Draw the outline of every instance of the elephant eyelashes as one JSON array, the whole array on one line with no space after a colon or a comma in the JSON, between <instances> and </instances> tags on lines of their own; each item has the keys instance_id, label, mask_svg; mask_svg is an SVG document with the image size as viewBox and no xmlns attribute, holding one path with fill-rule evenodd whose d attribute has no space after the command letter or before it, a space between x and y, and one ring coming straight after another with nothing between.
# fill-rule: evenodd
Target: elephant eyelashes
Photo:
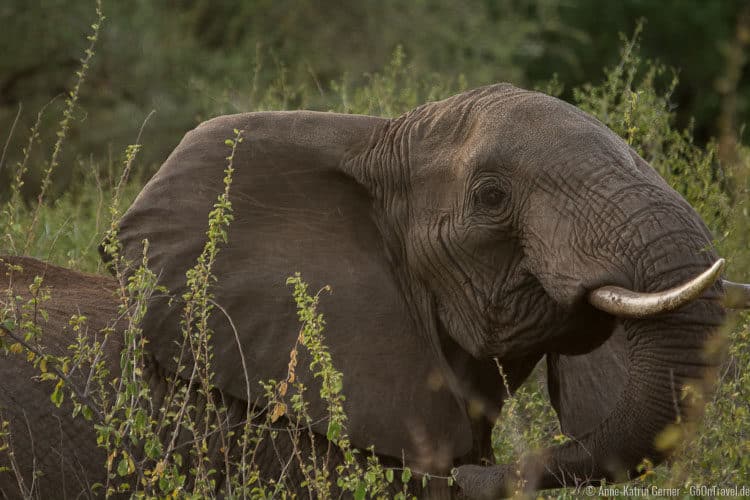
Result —
<instances>
[{"instance_id":1,"label":"elephant eyelashes","mask_svg":"<svg viewBox=\"0 0 750 500\"><path fill-rule=\"evenodd\" d=\"M500 188L495 184L486 184L479 188L475 196L475 203L479 208L490 209L495 209L499 207L503 201L504 195Z\"/></svg>"}]
</instances>

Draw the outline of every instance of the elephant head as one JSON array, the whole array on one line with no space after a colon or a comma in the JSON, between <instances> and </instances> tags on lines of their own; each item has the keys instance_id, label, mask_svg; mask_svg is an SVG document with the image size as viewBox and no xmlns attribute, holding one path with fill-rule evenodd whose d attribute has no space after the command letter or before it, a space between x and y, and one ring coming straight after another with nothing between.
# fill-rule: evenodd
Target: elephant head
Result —
<instances>
[{"instance_id":1,"label":"elephant head","mask_svg":"<svg viewBox=\"0 0 750 500\"><path fill-rule=\"evenodd\" d=\"M122 218L119 232L126 258L139 263L144 239L149 239L149 265L176 297L185 286L185 273L203 248L209 212L221 189L227 149L224 143L239 128L246 138L237 148L231 195L234 218L215 265L214 299L227 313L213 317L216 385L236 398L259 397L257 379L283 379L298 329L294 303L284 279L297 270L314 287L330 284L334 294L322 298L327 340L335 363L343 372L351 442L438 471L489 456L489 430L506 393L493 358L502 365L512 391L544 355L549 353L551 394L563 426L577 438L522 463L521 474L540 472L535 485L549 487L591 479L620 479L644 458L661 459L653 440L680 413L680 388L717 362L704 356L704 346L724 319L718 264L705 279L690 282L717 262L710 234L697 214L642 158L605 126L578 109L552 97L502 84L478 89L420 107L396 119L299 111L237 114L214 119L189 132ZM143 323L157 362L171 368L179 339L180 304L156 297ZM680 300L639 295L663 291L689 281ZM461 485L488 480L472 469L464 469ZM311 413L325 417L325 404L313 397ZM494 468L491 489L505 483ZM242 355L250 372L250 381L241 376ZM599 349L599 359L578 356ZM301 375L309 386L316 387L310 373ZM586 395L606 392L606 402ZM325 421L313 429L325 434ZM226 316L237 326L237 340Z\"/></svg>"}]
</instances>

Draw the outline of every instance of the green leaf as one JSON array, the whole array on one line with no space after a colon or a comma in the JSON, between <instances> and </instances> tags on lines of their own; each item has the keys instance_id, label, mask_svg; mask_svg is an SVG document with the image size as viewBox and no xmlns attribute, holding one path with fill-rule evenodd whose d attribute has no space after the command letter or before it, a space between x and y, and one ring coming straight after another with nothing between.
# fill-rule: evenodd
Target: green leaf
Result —
<instances>
[{"instance_id":1,"label":"green leaf","mask_svg":"<svg viewBox=\"0 0 750 500\"><path fill-rule=\"evenodd\" d=\"M343 378L341 377L336 377L332 379L331 384L331 390L332 390L334 394L336 394L340 393L343 389Z\"/></svg>"},{"instance_id":2,"label":"green leaf","mask_svg":"<svg viewBox=\"0 0 750 500\"><path fill-rule=\"evenodd\" d=\"M394 478L394 473L393 469L386 469L385 472L385 476L388 482L391 483L393 482Z\"/></svg>"},{"instance_id":3,"label":"green leaf","mask_svg":"<svg viewBox=\"0 0 750 500\"><path fill-rule=\"evenodd\" d=\"M166 493L170 492L172 489L170 482L167 477L163 476L159 476L159 482L158 482L161 492Z\"/></svg>"},{"instance_id":4,"label":"green leaf","mask_svg":"<svg viewBox=\"0 0 750 500\"><path fill-rule=\"evenodd\" d=\"M430 478L429 474L425 473L422 477L422 488L426 488L429 480Z\"/></svg>"},{"instance_id":5,"label":"green leaf","mask_svg":"<svg viewBox=\"0 0 750 500\"><path fill-rule=\"evenodd\" d=\"M405 468L402 473L401 478L402 483L408 483L410 480L412 476L411 470L409 468Z\"/></svg>"},{"instance_id":6,"label":"green leaf","mask_svg":"<svg viewBox=\"0 0 750 500\"><path fill-rule=\"evenodd\" d=\"M147 441L145 445L145 451L148 458L155 460L161 455L161 445L158 439L154 438Z\"/></svg>"},{"instance_id":7,"label":"green leaf","mask_svg":"<svg viewBox=\"0 0 750 500\"><path fill-rule=\"evenodd\" d=\"M359 482L356 489L354 493L354 499L357 500L364 500L366 493L366 486L364 482Z\"/></svg>"},{"instance_id":8,"label":"green leaf","mask_svg":"<svg viewBox=\"0 0 750 500\"><path fill-rule=\"evenodd\" d=\"M341 427L339 423L331 421L328 426L327 435L327 439L335 442L338 438L340 433Z\"/></svg>"},{"instance_id":9,"label":"green leaf","mask_svg":"<svg viewBox=\"0 0 750 500\"><path fill-rule=\"evenodd\" d=\"M125 476L128 474L129 466L127 458L124 455L119 462L117 468L117 472L119 476Z\"/></svg>"},{"instance_id":10,"label":"green leaf","mask_svg":"<svg viewBox=\"0 0 750 500\"><path fill-rule=\"evenodd\" d=\"M64 396L62 389L64 385L64 383L61 379L56 385L54 390L50 396L51 400L55 406L59 408L63 402Z\"/></svg>"},{"instance_id":11,"label":"green leaf","mask_svg":"<svg viewBox=\"0 0 750 500\"><path fill-rule=\"evenodd\" d=\"M146 427L147 419L144 411L143 410L139 410L136 414L135 419L135 425L136 429L140 430L145 428Z\"/></svg>"}]
</instances>

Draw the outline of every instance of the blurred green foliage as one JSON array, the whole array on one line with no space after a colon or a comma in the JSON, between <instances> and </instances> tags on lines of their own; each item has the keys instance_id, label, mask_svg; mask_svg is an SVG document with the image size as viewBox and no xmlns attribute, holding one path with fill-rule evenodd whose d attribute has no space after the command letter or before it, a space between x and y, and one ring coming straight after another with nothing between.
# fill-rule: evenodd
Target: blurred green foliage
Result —
<instances>
[{"instance_id":1,"label":"blurred green foliage","mask_svg":"<svg viewBox=\"0 0 750 500\"><path fill-rule=\"evenodd\" d=\"M722 101L727 95L737 96L731 109L740 125L747 120L750 79L742 70L743 64L728 57L732 44L747 43L750 35L739 28L744 2L737 0L706 2L699 0L622 0L614 3L595 0L473 0L459 3L446 0L367 0L343 3L330 0L175 0L114 2L103 3L108 20L66 146L59 159L64 166L55 173L53 193L62 193L76 182L76 171L91 158L107 159L134 141L134 134L151 110L157 111L145 130L149 139L140 155L141 168L151 171L168 155L184 132L206 118L222 113L281 108L337 109L391 115L405 106L372 106L376 96L358 96L371 103L355 102L350 90L368 83L378 92L373 73L386 65L400 46L410 64L403 77L424 87L398 99L409 106L441 94L440 89L470 87L505 80L526 87L538 87L557 74L562 97L572 101L574 88L600 78L602 69L617 62L620 32L631 33L640 17L647 18L640 51L645 59L658 58L665 66L679 68L682 83L669 99L681 129L695 116L695 129L700 143L717 134ZM0 141L25 135L42 107L51 101L40 127L40 145L52 144L65 95L86 41L84 36L94 18L94 0L6 0L0 4ZM28 200L39 190L43 171L52 151L42 145L31 154L31 173L23 190ZM21 156L20 141L11 140L0 175L0 196L7 196L11 167ZM18 125L11 129L21 105Z\"/></svg>"}]
</instances>

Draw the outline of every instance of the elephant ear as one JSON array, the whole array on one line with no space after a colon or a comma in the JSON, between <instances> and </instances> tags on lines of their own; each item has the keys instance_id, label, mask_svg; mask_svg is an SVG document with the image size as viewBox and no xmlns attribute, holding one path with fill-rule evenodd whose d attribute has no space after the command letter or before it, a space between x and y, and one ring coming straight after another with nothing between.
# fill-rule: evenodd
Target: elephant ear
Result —
<instances>
[{"instance_id":1,"label":"elephant ear","mask_svg":"<svg viewBox=\"0 0 750 500\"><path fill-rule=\"evenodd\" d=\"M610 412L620 398L627 381L627 366L626 335L624 329L618 325L608 340L589 353L577 355L547 354L548 386L551 402L558 416L563 433L575 438L579 438L598 425Z\"/></svg>"},{"instance_id":2,"label":"elephant ear","mask_svg":"<svg viewBox=\"0 0 750 500\"><path fill-rule=\"evenodd\" d=\"M388 121L370 117L309 112L243 113L214 119L189 132L122 217L119 235L127 260L140 263L144 239L148 239L149 266L173 297L181 297L186 288L186 271L194 265L205 244L208 215L223 188L222 179L230 148L224 144L236 128L244 131L244 140L236 149L230 197L234 218L229 227L227 244L221 246L212 272L217 278L211 289L216 303L225 311L214 310L210 326L213 330L215 385L234 398L257 400L263 396L259 380L284 380L300 328L291 289L285 279L299 271L313 293L328 284L333 292L322 294L319 308L325 319L325 340L336 368L343 372L349 435L356 447L375 446L377 453L417 460L421 449L438 447L453 458L470 450L472 435L464 406L449 389L429 384L441 366L427 339L420 337L398 287L378 226L371 193L343 170L353 157L363 154ZM156 361L172 370L181 342L180 323L183 306L180 301L154 297L142 324ZM316 432L326 434L326 405L318 395L319 379L308 371L309 359L300 358L296 376L309 388L306 397ZM250 379L244 380L242 354Z\"/></svg>"}]
</instances>

